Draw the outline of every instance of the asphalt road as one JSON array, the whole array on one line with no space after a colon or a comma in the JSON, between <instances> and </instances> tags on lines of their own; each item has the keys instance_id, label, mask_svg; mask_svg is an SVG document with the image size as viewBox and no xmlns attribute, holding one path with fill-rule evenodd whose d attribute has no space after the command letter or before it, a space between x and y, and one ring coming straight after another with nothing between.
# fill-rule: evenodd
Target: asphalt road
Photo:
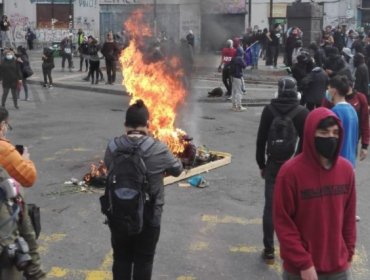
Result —
<instances>
[{"instance_id":1,"label":"asphalt road","mask_svg":"<svg viewBox=\"0 0 370 280\"><path fill-rule=\"evenodd\" d=\"M196 145L205 145L213 150L228 152L233 155L231 164L203 175L211 185L204 189L180 187L176 184L166 187L166 202L162 223L161 234L154 265L153 280L271 280L280 279L281 265L279 259L274 266L267 266L259 259L262 248L262 217L264 185L255 162L255 148L256 134L262 107L250 107L247 112L232 112L230 103L219 100L215 102L205 102L206 91L221 84L215 81L195 80L193 89L184 106L179 111L177 125L194 137ZM44 268L49 272L48 279L105 280L111 279L111 255L109 234L98 204L99 191L82 192L80 187L64 185L65 181L73 177L80 179L88 170L90 164L102 158L108 139L122 133L125 110L129 101L129 97L57 88L50 90L31 85L32 102L20 102L20 111L13 110L9 99L10 121L14 129L8 136L13 143L27 145L38 169L38 183L26 192L27 202L34 202L41 206L42 220L42 235L39 240ZM370 280L370 262L368 257L370 250L369 232L370 228L370 200L369 179L370 159L357 165L358 210L362 220L358 224L357 255L353 264L354 280ZM260 95L272 96L275 89L268 86L249 86L249 96Z\"/></svg>"}]
</instances>

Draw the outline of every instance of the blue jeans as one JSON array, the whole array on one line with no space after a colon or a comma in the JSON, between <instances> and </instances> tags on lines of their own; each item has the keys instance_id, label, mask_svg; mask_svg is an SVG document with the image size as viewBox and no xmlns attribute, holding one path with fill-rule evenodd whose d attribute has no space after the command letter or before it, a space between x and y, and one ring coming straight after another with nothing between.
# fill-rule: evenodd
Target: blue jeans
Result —
<instances>
[{"instance_id":1,"label":"blue jeans","mask_svg":"<svg viewBox=\"0 0 370 280\"><path fill-rule=\"evenodd\" d=\"M252 64L253 66L257 66L258 64L259 55L261 47L261 44L259 43L255 43L251 48L252 60Z\"/></svg>"}]
</instances>

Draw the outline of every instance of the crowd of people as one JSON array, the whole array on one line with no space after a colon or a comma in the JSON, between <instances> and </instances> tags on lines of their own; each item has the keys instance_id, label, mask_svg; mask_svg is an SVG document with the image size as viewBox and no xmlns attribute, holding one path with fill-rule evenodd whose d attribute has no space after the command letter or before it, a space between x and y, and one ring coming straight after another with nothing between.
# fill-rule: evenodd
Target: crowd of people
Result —
<instances>
[{"instance_id":1,"label":"crowd of people","mask_svg":"<svg viewBox=\"0 0 370 280\"><path fill-rule=\"evenodd\" d=\"M274 232L276 231L280 246L280 254L284 262L283 280L300 279L352 279L350 270L356 242L356 220L361 221L356 212L355 172L357 160L366 160L370 136L369 129L369 96L368 92L369 76L367 64L370 50L369 39L351 30L347 33L345 27L341 26L333 30L327 26L320 42L311 43L306 50L302 45L301 39L302 33L297 27L292 28L287 40L285 57L287 65L291 66L293 77L284 77L279 80L277 96L263 109L257 136L256 160L265 183L265 203L263 215L263 246L262 258L268 265L275 262Z\"/></svg>"}]
</instances>

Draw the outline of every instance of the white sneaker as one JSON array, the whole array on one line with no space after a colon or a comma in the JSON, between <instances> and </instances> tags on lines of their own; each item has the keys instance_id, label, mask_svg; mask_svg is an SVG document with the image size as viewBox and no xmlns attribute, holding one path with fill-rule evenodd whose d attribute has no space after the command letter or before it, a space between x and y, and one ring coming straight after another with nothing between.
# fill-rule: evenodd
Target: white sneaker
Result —
<instances>
[{"instance_id":1,"label":"white sneaker","mask_svg":"<svg viewBox=\"0 0 370 280\"><path fill-rule=\"evenodd\" d=\"M357 216L356 214L356 222L359 222L361 220L360 216Z\"/></svg>"},{"instance_id":2,"label":"white sneaker","mask_svg":"<svg viewBox=\"0 0 370 280\"><path fill-rule=\"evenodd\" d=\"M238 107L236 111L239 112L245 111L248 109L245 107L241 106L239 107Z\"/></svg>"},{"instance_id":3,"label":"white sneaker","mask_svg":"<svg viewBox=\"0 0 370 280\"><path fill-rule=\"evenodd\" d=\"M237 111L237 107L236 106L232 106L231 110L233 111Z\"/></svg>"}]
</instances>

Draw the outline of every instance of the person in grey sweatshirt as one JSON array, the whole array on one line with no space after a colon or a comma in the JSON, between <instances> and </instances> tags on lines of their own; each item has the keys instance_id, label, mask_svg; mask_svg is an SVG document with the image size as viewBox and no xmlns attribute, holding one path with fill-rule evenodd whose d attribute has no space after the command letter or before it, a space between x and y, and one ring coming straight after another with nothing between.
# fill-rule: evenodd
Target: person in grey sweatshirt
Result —
<instances>
[{"instance_id":1,"label":"person in grey sweatshirt","mask_svg":"<svg viewBox=\"0 0 370 280\"><path fill-rule=\"evenodd\" d=\"M151 277L156 246L160 234L161 218L164 202L164 174L175 176L179 176L183 171L183 167L180 159L176 158L164 143L154 139L149 134L149 111L142 100L138 100L129 107L126 113L125 128L126 132L125 134L110 141L106 150L104 161L109 171L112 170L115 162L115 154L138 145L142 151L142 158L145 164L147 172L147 176L146 200L144 205L143 226L141 233L131 235L124 231L121 226L108 218L108 224L110 228L113 251L113 280L128 279L135 279L150 280Z\"/></svg>"}]
</instances>

